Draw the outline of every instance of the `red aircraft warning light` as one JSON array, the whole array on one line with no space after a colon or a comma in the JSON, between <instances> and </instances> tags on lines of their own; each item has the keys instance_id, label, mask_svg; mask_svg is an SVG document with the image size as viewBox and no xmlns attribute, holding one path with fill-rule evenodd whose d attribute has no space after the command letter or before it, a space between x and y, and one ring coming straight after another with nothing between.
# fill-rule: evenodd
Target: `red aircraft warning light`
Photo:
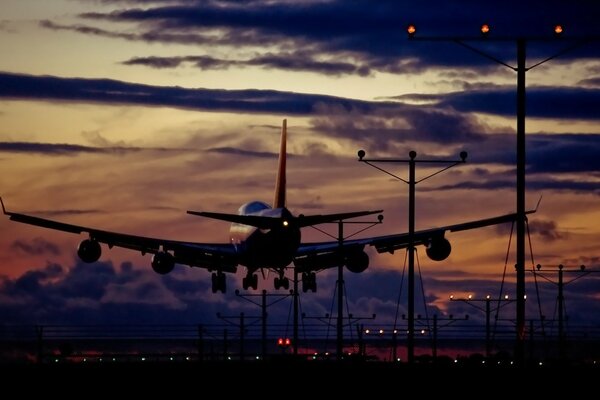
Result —
<instances>
[{"instance_id":1,"label":"red aircraft warning light","mask_svg":"<svg viewBox=\"0 0 600 400\"><path fill-rule=\"evenodd\" d=\"M491 29L489 24L484 23L483 25L482 23L481 29L480 27L481 33L485 36L487 36L489 34Z\"/></svg>"},{"instance_id":2,"label":"red aircraft warning light","mask_svg":"<svg viewBox=\"0 0 600 400\"><path fill-rule=\"evenodd\" d=\"M554 31L555 35L561 35L563 32L563 26L561 25L555 25L554 27Z\"/></svg>"}]
</instances>

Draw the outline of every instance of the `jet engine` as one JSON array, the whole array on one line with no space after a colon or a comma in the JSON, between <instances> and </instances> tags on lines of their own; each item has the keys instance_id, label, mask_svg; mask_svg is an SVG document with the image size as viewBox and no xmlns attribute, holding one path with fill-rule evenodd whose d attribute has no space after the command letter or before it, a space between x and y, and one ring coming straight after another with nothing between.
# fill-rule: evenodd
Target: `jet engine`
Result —
<instances>
[{"instance_id":1,"label":"jet engine","mask_svg":"<svg viewBox=\"0 0 600 400\"><path fill-rule=\"evenodd\" d=\"M369 257L363 250L358 252L354 252L347 255L346 260L346 266L349 271L355 273L360 273L364 271L368 268L369 262Z\"/></svg>"},{"instance_id":2,"label":"jet engine","mask_svg":"<svg viewBox=\"0 0 600 400\"><path fill-rule=\"evenodd\" d=\"M153 270L157 273L162 275L170 273L174 268L175 262L174 258L170 253L166 252L157 252L153 257L151 263Z\"/></svg>"},{"instance_id":3,"label":"jet engine","mask_svg":"<svg viewBox=\"0 0 600 400\"><path fill-rule=\"evenodd\" d=\"M446 259L450 255L451 251L451 244L446 238L442 237L436 237L431 239L429 243L426 247L426 253L431 260L437 261L441 261Z\"/></svg>"},{"instance_id":4,"label":"jet engine","mask_svg":"<svg viewBox=\"0 0 600 400\"><path fill-rule=\"evenodd\" d=\"M77 253L80 259L86 263L91 263L96 262L100 258L101 254L101 247L97 240L91 239L85 239L79 244L78 248Z\"/></svg>"}]
</instances>

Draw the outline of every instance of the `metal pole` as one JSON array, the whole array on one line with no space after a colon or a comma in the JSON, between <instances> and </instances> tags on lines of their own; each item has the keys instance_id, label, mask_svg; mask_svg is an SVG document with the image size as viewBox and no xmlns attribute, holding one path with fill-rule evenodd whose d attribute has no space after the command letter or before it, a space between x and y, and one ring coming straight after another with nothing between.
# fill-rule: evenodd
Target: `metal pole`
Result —
<instances>
[{"instance_id":1,"label":"metal pole","mask_svg":"<svg viewBox=\"0 0 600 400\"><path fill-rule=\"evenodd\" d=\"M244 314L242 311L240 314L240 326L239 324L240 330L240 353L239 355L240 361L244 361L245 357L245 351L244 347L245 337L244 339L245 331Z\"/></svg>"},{"instance_id":2,"label":"metal pole","mask_svg":"<svg viewBox=\"0 0 600 400\"><path fill-rule=\"evenodd\" d=\"M409 154L410 159L409 162L409 208L408 217L409 221L408 244L408 310L407 356L408 362L411 365L414 361L414 308L415 304L414 293L415 280L414 273L414 254L415 208L415 189L416 183L415 174L416 164L415 162L416 152L412 150Z\"/></svg>"},{"instance_id":3,"label":"metal pole","mask_svg":"<svg viewBox=\"0 0 600 400\"><path fill-rule=\"evenodd\" d=\"M344 296L343 289L344 284L343 279L343 256L342 252L343 244L343 221L338 221L338 236L339 254L338 273L337 286L338 291L337 306L337 323L336 358L339 362L342 358L343 352L343 297Z\"/></svg>"},{"instance_id":4,"label":"metal pole","mask_svg":"<svg viewBox=\"0 0 600 400\"><path fill-rule=\"evenodd\" d=\"M438 328L437 324L438 322L437 318L437 314L433 314L433 340L432 353L434 361L434 363L437 359L437 333Z\"/></svg>"},{"instance_id":5,"label":"metal pole","mask_svg":"<svg viewBox=\"0 0 600 400\"><path fill-rule=\"evenodd\" d=\"M487 297L485 301L486 303L486 358L490 359L491 353L491 327L490 323L491 305L491 301L490 297Z\"/></svg>"},{"instance_id":6,"label":"metal pole","mask_svg":"<svg viewBox=\"0 0 600 400\"><path fill-rule=\"evenodd\" d=\"M558 331L559 359L564 362L565 354L564 329L564 312L563 277L563 266L562 263L559 267L558 276Z\"/></svg>"},{"instance_id":7,"label":"metal pole","mask_svg":"<svg viewBox=\"0 0 600 400\"><path fill-rule=\"evenodd\" d=\"M223 334L223 356L224 360L227 360L228 356L228 331L225 327Z\"/></svg>"},{"instance_id":8,"label":"metal pole","mask_svg":"<svg viewBox=\"0 0 600 400\"><path fill-rule=\"evenodd\" d=\"M397 358L397 331L398 330L394 329L392 335L392 362L396 362Z\"/></svg>"},{"instance_id":9,"label":"metal pole","mask_svg":"<svg viewBox=\"0 0 600 400\"><path fill-rule=\"evenodd\" d=\"M198 361L203 361L204 357L204 342L203 333L204 329L202 324L199 324L197 328L198 330L198 344L197 342Z\"/></svg>"},{"instance_id":10,"label":"metal pole","mask_svg":"<svg viewBox=\"0 0 600 400\"><path fill-rule=\"evenodd\" d=\"M526 164L525 149L525 126L526 104L525 78L526 74L526 40L520 37L517 41L517 147L517 191L516 195L517 201L516 207L517 211L516 229L517 237L516 249L517 253L516 262L516 308L517 330L515 349L515 357L517 364L522 366L524 362L525 324L525 222L526 218L525 209L525 168Z\"/></svg>"},{"instance_id":11,"label":"metal pole","mask_svg":"<svg viewBox=\"0 0 600 400\"><path fill-rule=\"evenodd\" d=\"M44 327L42 326L36 326L35 328L37 339L37 360L36 360L38 364L42 364L43 362L43 335Z\"/></svg>"},{"instance_id":12,"label":"metal pole","mask_svg":"<svg viewBox=\"0 0 600 400\"><path fill-rule=\"evenodd\" d=\"M299 306L298 277L298 273L295 267L294 270L294 286L293 291L294 289L293 298L293 344L292 342L294 356L298 356L298 348L299 332L298 328L299 320Z\"/></svg>"},{"instance_id":13,"label":"metal pole","mask_svg":"<svg viewBox=\"0 0 600 400\"><path fill-rule=\"evenodd\" d=\"M364 326L365 325L361 324L357 326L357 332L359 347L359 354L363 359L365 356L365 346L363 338L364 328Z\"/></svg>"},{"instance_id":14,"label":"metal pole","mask_svg":"<svg viewBox=\"0 0 600 400\"><path fill-rule=\"evenodd\" d=\"M530 363L534 363L534 356L535 352L534 351L534 320L532 319L530 320L529 329L530 329L529 336L529 359Z\"/></svg>"},{"instance_id":15,"label":"metal pole","mask_svg":"<svg viewBox=\"0 0 600 400\"><path fill-rule=\"evenodd\" d=\"M261 306L262 312L261 318L262 326L262 341L261 345L262 349L262 359L265 360L267 356L267 307L266 300L267 296L267 292L264 288L262 291L262 302Z\"/></svg>"}]
</instances>

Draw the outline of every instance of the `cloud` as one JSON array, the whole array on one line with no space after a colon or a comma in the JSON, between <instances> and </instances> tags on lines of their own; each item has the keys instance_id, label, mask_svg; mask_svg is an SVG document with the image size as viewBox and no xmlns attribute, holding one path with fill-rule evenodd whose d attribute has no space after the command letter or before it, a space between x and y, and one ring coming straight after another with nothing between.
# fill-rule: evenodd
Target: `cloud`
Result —
<instances>
[{"instance_id":1,"label":"cloud","mask_svg":"<svg viewBox=\"0 0 600 400\"><path fill-rule=\"evenodd\" d=\"M176 68L189 63L202 70L223 70L232 67L262 67L266 69L273 69L291 71L304 71L336 76L350 74L365 76L369 75L371 70L367 67L346 62L334 61L320 61L315 59L315 55L307 51L297 52L267 53L245 60L236 60L220 59L209 56L192 56L160 57L156 56L144 57L134 57L121 63L125 65L140 65L155 68Z\"/></svg>"},{"instance_id":2,"label":"cloud","mask_svg":"<svg viewBox=\"0 0 600 400\"><path fill-rule=\"evenodd\" d=\"M85 33L152 42L227 45L234 47L247 46L291 47L316 49L322 54L351 53L369 68L396 72L422 70L439 66L449 67L488 66L492 62L453 43L409 41L404 28L409 22L418 25L417 37L446 35L478 37L478 29L484 19L492 26L492 35L507 36L506 31L515 36L552 36L552 28L558 20L568 29L569 35L596 34L594 15L598 14L600 6L593 2L580 2L565 8L560 0L547 1L537 0L524 3L511 0L493 6L473 0L463 2L460 7L444 1L431 1L423 3L389 0L378 1L376 7L367 0L352 1L334 0L325 2L242 2L214 1L198 3L179 2L140 8L121 8L106 12L93 12L81 14L81 18L91 21L137 24L143 33L110 32L83 26L61 27L53 29L73 29ZM509 61L515 59L516 45L486 44L478 41L479 46L489 49L495 57ZM530 59L548 57L563 45L543 44L529 47ZM562 59L593 56L592 46L584 46L574 52L567 52Z\"/></svg>"},{"instance_id":3,"label":"cloud","mask_svg":"<svg viewBox=\"0 0 600 400\"><path fill-rule=\"evenodd\" d=\"M61 254L60 249L57 245L42 238L36 237L31 242L27 242L22 240L17 240L12 243L10 247L11 250L27 255L33 256L34 255L46 255L57 256Z\"/></svg>"},{"instance_id":4,"label":"cloud","mask_svg":"<svg viewBox=\"0 0 600 400\"><path fill-rule=\"evenodd\" d=\"M136 149L118 148L106 148L92 147L80 145L68 144L39 143L33 142L0 142L0 152L21 153L27 153L51 155L58 155L62 156L67 155L76 155L82 153L123 153L131 151L136 151Z\"/></svg>"},{"instance_id":5,"label":"cloud","mask_svg":"<svg viewBox=\"0 0 600 400\"><path fill-rule=\"evenodd\" d=\"M223 154L236 155L263 158L277 158L279 154L267 152L248 151L243 149L238 148L226 147L221 147L219 148L211 148L206 150L207 152Z\"/></svg>"},{"instance_id":6,"label":"cloud","mask_svg":"<svg viewBox=\"0 0 600 400\"><path fill-rule=\"evenodd\" d=\"M559 230L555 221L549 220L541 220L538 218L532 218L527 225L528 232L533 235L537 235L543 242L550 242L568 238L568 233ZM505 223L507 224L496 225L496 231L503 235L509 235L511 232L515 234L514 228L511 224Z\"/></svg>"},{"instance_id":7,"label":"cloud","mask_svg":"<svg viewBox=\"0 0 600 400\"><path fill-rule=\"evenodd\" d=\"M365 113L375 108L398 108L397 104L375 103L324 95L302 94L269 90L254 90L189 89L178 87L164 87L130 83L106 79L63 78L44 76L40 77L7 73L0 73L0 98L42 100L57 100L111 104L121 104L171 107L211 111L223 111L275 113L299 115L308 115L317 112L319 104L334 105L342 110L359 110Z\"/></svg>"}]
</instances>

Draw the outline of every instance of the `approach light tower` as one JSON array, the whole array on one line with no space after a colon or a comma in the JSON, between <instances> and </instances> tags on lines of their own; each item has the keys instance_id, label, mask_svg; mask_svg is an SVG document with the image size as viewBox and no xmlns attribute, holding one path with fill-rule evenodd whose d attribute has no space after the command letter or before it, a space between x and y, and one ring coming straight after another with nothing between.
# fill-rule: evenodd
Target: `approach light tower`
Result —
<instances>
[{"instance_id":1,"label":"approach light tower","mask_svg":"<svg viewBox=\"0 0 600 400\"><path fill-rule=\"evenodd\" d=\"M415 251L415 193L417 184L461 163L465 163L468 154L465 150L460 153L460 160L424 159L416 159L417 155L415 151L409 151L409 159L365 159L366 153L363 149L357 152L359 162L362 162L388 175L409 185L409 199L408 222L409 226L407 252L408 250L408 275L407 312L408 316L407 339L407 357L409 365L414 362L414 333L415 317L414 313L415 303L415 279L414 275ZM408 180L402 178L386 170L375 165L377 163L408 163L409 167L409 176ZM424 177L418 180L416 178L416 163L441 164L449 164L439 170Z\"/></svg>"},{"instance_id":2,"label":"approach light tower","mask_svg":"<svg viewBox=\"0 0 600 400\"><path fill-rule=\"evenodd\" d=\"M452 41L486 58L511 69L517 72L517 105L516 109L517 119L516 172L516 209L517 213L516 226L517 239L516 248L516 331L515 358L519 366L524 364L525 348L525 237L526 222L525 201L525 172L526 164L525 131L526 99L525 73L532 69L564 54L585 43L600 40L599 36L571 37L564 37L564 25L554 25L552 36L491 36L492 29L490 25L486 23L481 25L479 35L458 37L446 36L416 37L417 27L413 23L407 26L408 39L416 41ZM549 57L530 66L526 66L526 46L529 41L555 41L559 39L570 42L569 46ZM517 65L513 66L467 43L472 41L487 42L516 42L517 58Z\"/></svg>"}]
</instances>

